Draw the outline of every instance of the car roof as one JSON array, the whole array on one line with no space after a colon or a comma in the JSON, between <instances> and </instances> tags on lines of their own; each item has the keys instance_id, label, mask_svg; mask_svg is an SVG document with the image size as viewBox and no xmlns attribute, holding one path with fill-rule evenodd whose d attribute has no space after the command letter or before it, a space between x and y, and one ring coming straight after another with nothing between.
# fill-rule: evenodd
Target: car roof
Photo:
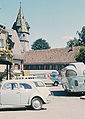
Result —
<instances>
[{"instance_id":1,"label":"car roof","mask_svg":"<svg viewBox=\"0 0 85 119\"><path fill-rule=\"evenodd\" d=\"M19 83L22 82L26 82L24 83L28 82L39 81L44 82L42 80L38 79L22 79L18 80L12 79L14 80L3 80L2 83L10 82L8 83L15 82Z\"/></svg>"}]
</instances>

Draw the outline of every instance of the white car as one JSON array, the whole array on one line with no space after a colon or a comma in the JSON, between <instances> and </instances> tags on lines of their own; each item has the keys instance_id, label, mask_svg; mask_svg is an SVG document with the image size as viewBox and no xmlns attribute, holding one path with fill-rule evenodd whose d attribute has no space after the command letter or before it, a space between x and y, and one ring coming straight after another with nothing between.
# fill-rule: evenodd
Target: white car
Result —
<instances>
[{"instance_id":1,"label":"white car","mask_svg":"<svg viewBox=\"0 0 85 119\"><path fill-rule=\"evenodd\" d=\"M42 107L42 105L48 103L49 99L48 101L49 94L50 96L50 92L48 88L49 87L46 87L43 81L35 79L29 79L27 80L7 80L0 82L0 105L23 105L27 107L30 106L34 109L36 110L40 110Z\"/></svg>"}]
</instances>

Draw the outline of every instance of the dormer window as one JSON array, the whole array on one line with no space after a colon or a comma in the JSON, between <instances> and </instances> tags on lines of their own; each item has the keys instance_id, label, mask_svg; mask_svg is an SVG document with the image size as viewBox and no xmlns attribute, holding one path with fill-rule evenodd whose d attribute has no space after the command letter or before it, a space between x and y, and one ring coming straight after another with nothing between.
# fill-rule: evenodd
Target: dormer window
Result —
<instances>
[{"instance_id":1,"label":"dormer window","mask_svg":"<svg viewBox=\"0 0 85 119\"><path fill-rule=\"evenodd\" d=\"M2 39L0 39L0 48L4 48L4 40Z\"/></svg>"}]
</instances>

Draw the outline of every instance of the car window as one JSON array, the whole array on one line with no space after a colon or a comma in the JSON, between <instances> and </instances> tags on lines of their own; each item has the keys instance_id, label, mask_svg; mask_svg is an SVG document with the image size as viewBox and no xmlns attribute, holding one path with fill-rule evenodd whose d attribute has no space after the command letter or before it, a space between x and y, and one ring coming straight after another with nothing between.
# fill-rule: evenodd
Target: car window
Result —
<instances>
[{"instance_id":1,"label":"car window","mask_svg":"<svg viewBox=\"0 0 85 119\"><path fill-rule=\"evenodd\" d=\"M75 80L75 86L78 86L78 82L79 81Z\"/></svg>"},{"instance_id":2,"label":"car window","mask_svg":"<svg viewBox=\"0 0 85 119\"><path fill-rule=\"evenodd\" d=\"M57 76L57 74L52 74L50 75L52 78L56 78Z\"/></svg>"},{"instance_id":3,"label":"car window","mask_svg":"<svg viewBox=\"0 0 85 119\"><path fill-rule=\"evenodd\" d=\"M21 89L32 89L32 88L29 84L23 83L19 83Z\"/></svg>"},{"instance_id":4,"label":"car window","mask_svg":"<svg viewBox=\"0 0 85 119\"><path fill-rule=\"evenodd\" d=\"M39 81L35 82L37 81L34 81L35 86L38 87L45 87L45 84L43 82Z\"/></svg>"},{"instance_id":5,"label":"car window","mask_svg":"<svg viewBox=\"0 0 85 119\"><path fill-rule=\"evenodd\" d=\"M11 83L11 87L13 91L14 90L18 89L18 84L16 83Z\"/></svg>"},{"instance_id":6,"label":"car window","mask_svg":"<svg viewBox=\"0 0 85 119\"><path fill-rule=\"evenodd\" d=\"M16 83L5 83L2 88L2 89L7 90L14 90L18 89L18 84Z\"/></svg>"}]
</instances>

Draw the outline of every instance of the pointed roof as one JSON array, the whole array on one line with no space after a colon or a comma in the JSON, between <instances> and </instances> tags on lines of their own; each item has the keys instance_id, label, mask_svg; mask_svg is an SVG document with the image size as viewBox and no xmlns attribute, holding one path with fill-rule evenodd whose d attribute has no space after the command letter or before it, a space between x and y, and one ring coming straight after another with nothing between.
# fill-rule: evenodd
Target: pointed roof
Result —
<instances>
[{"instance_id":1,"label":"pointed roof","mask_svg":"<svg viewBox=\"0 0 85 119\"><path fill-rule=\"evenodd\" d=\"M20 7L19 12L17 16L16 22L14 23L12 29L16 30L18 32L25 32L29 34L29 30L30 28L27 22L25 21L23 13L21 6L21 4L20 2Z\"/></svg>"}]
</instances>

